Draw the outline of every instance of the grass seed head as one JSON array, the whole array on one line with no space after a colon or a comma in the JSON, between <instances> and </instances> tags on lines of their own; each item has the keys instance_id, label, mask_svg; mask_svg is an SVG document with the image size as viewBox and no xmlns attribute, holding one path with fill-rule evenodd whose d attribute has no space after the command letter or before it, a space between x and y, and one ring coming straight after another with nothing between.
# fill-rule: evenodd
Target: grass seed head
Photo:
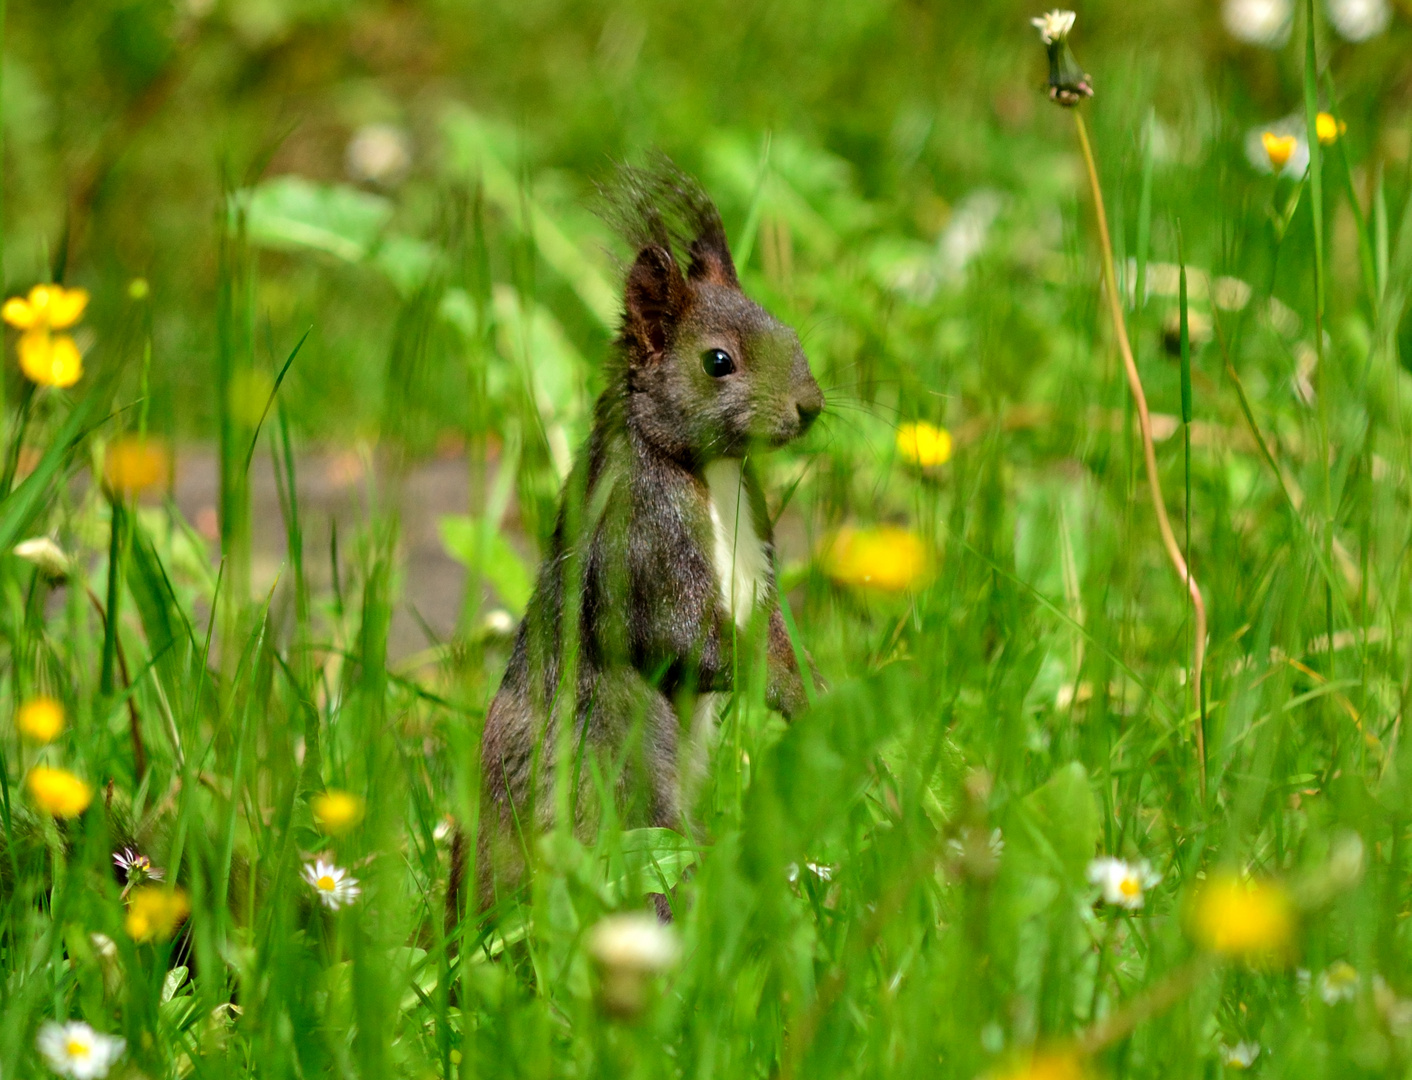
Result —
<instances>
[{"instance_id":1,"label":"grass seed head","mask_svg":"<svg viewBox=\"0 0 1412 1080\"><path fill-rule=\"evenodd\" d=\"M51 537L34 537L17 543L13 550L16 556L32 564L43 574L52 581L59 582L67 578L71 569L71 561L69 557Z\"/></svg>"}]
</instances>

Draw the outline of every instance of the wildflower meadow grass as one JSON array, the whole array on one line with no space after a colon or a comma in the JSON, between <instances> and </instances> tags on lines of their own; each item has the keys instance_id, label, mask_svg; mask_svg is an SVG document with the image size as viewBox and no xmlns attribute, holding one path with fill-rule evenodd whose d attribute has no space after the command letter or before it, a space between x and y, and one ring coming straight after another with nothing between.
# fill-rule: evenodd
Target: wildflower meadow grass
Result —
<instances>
[{"instance_id":1,"label":"wildflower meadow grass","mask_svg":"<svg viewBox=\"0 0 1412 1080\"><path fill-rule=\"evenodd\" d=\"M495 0L96 0L2 5L0 548L0 1078L345 1077L1024 1078L1405 1077L1412 1071L1412 752L1401 724L1412 692L1412 315L1412 9L1402 0L1095 1L1074 13L996 4ZM778 537L777 569L790 636L823 676L791 723L765 708L764 652L746 641L690 814L677 828L524 826L527 879L483 909L470 889L447 902L452 855L475 861L481 732L618 328L626 249L594 212L597 184L660 147L700 180L720 207L744 289L797 330L829 405L806 438L756 458Z\"/></svg>"}]
</instances>

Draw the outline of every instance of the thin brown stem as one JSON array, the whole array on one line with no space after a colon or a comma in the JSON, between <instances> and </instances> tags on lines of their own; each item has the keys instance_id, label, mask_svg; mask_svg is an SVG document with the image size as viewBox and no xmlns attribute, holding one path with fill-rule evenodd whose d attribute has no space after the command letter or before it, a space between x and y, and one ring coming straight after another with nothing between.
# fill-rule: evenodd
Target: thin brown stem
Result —
<instances>
[{"instance_id":1,"label":"thin brown stem","mask_svg":"<svg viewBox=\"0 0 1412 1080\"><path fill-rule=\"evenodd\" d=\"M1076 128L1089 179L1099 234L1104 282L1117 341L1138 415L1148 482L1163 544L1180 580L1191 595L1195 625L1191 686L1193 690L1196 713L1196 738L1201 798L1206 799L1206 763L1203 716L1203 675L1207 628L1207 614L1199 585L1187 564L1169 520L1161 490L1147 402L1127 333L1120 294L1117 287L1111 241L1100 183L1085 123L1080 112L1074 109Z\"/></svg>"}]
</instances>

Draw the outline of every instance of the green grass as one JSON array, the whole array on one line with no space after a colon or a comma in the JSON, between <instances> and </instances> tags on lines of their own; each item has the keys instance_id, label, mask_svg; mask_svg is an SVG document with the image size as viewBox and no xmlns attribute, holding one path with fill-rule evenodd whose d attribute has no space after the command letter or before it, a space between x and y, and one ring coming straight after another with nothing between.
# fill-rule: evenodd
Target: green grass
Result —
<instances>
[{"instance_id":1,"label":"green grass","mask_svg":"<svg viewBox=\"0 0 1412 1080\"><path fill-rule=\"evenodd\" d=\"M1106 198L1128 329L1153 413L1166 507L1206 597L1205 797L1199 789L1190 605L1161 548L1101 278L1092 207L1070 118L1043 100L1043 50L1018 5L955 12L887 4L647 5L268 2L197 7L105 2L9 9L4 56L6 295L54 277L92 291L82 382L30 395L5 341L5 490L0 503L0 713L44 691L64 701L69 728L41 749L0 718L0 1077L45 1076L35 1037L45 1020L77 1018L127 1040L124 1077L983 1077L1036 1047L1079 1047L1095 1076L1210 1078L1225 1074L1225 1047L1259 1044L1256 1072L1294 1078L1407 1075L1412 1065L1407 624L1412 510L1412 227L1406 9L1384 36L1355 47L1320 24L1309 66L1304 4L1281 50L1234 45L1205 7L1096 4L1082 11L1073 45L1099 92L1085 108ZM758 660L746 657L696 809L698 835L617 829L533 838L533 879L489 913L444 920L452 820L475 826L479 730L508 651L488 614L520 613L569 456L584 438L616 316L621 251L591 214L591 182L656 143L699 175L720 204L747 290L798 328L831 407L809 437L764 461L793 624L831 686L792 726L766 710ZM409 478L448 444L466 464L469 504L446 508L439 536L468 573L456 618L401 650ZM651 982L636 1018L611 1015L587 943L594 925L672 884L681 964ZM164 491L115 501L97 483L107 447L137 432L219 454L219 540L209 542ZM1206 878L1228 870L1276 882L1299 910L1288 951L1255 964L1204 953L1188 913ZM909 593L862 592L831 581L815 552L836 527L904 524L934 553L933 575ZM112 853L136 846L190 897L191 917L170 940L133 940ZM1306 177L1272 178L1246 160L1247 131L1332 108L1349 126ZM353 526L313 509L303 467L329 445L375 458ZM411 173L381 188L342 179L346 135L375 120L411 133ZM1149 860L1162 879L1132 913L1101 903L1085 871L1100 855ZM39 762L68 767L97 788L92 807L68 822L38 813L23 781ZM897 456L895 426L916 419L946 426L957 439L952 461L923 475ZM300 873L325 854L361 881L356 902L328 912ZM337 839L317 827L310 798L329 787L366 800L363 822ZM67 582L53 584L10 550L49 533L75 560ZM272 468L281 521L254 521L252 487ZM1321 977L1340 960L1358 972L1352 996L1326 1002ZM284 537L277 577L256 566L255 534Z\"/></svg>"}]
</instances>

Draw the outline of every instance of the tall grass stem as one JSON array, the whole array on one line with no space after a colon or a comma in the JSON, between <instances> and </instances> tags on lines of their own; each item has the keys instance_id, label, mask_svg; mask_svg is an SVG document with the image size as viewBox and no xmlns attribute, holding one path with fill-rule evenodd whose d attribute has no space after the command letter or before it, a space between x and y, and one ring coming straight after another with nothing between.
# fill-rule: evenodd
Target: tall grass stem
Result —
<instances>
[{"instance_id":1,"label":"tall grass stem","mask_svg":"<svg viewBox=\"0 0 1412 1080\"><path fill-rule=\"evenodd\" d=\"M1206 762L1204 732L1200 721L1207 615L1199 584L1190 570L1173 530L1165 507L1156 460L1149 409L1126 329L1121 296L1117 287L1112 246L1101 186L1086 126L1081 113L1075 110L1073 114L1092 194L1099 237L1103 273L1115 334L1138 416L1146 469L1156 517L1163 544L1179 579L1189 591L1195 617L1192 670L1192 686L1198 702L1196 736L1201 798L1206 799Z\"/></svg>"}]
</instances>

